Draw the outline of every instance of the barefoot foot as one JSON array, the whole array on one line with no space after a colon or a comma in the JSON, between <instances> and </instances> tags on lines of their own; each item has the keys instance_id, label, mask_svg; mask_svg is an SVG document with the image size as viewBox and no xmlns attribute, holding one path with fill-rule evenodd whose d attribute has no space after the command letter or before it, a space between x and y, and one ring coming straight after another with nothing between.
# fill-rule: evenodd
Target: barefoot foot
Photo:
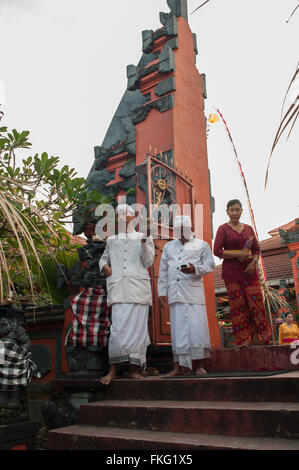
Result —
<instances>
[{"instance_id":1,"label":"barefoot foot","mask_svg":"<svg viewBox=\"0 0 299 470\"><path fill-rule=\"evenodd\" d=\"M180 369L174 369L174 370L170 372L167 375L166 373L166 377L173 377L177 376L182 375L182 373Z\"/></svg>"},{"instance_id":2,"label":"barefoot foot","mask_svg":"<svg viewBox=\"0 0 299 470\"><path fill-rule=\"evenodd\" d=\"M143 379L144 377L138 373L136 372L130 372L129 374L129 378L132 379Z\"/></svg>"},{"instance_id":3,"label":"barefoot foot","mask_svg":"<svg viewBox=\"0 0 299 470\"><path fill-rule=\"evenodd\" d=\"M100 381L102 384L107 386L108 385L113 381L116 377L115 373L109 372L108 374L100 379Z\"/></svg>"},{"instance_id":4,"label":"barefoot foot","mask_svg":"<svg viewBox=\"0 0 299 470\"><path fill-rule=\"evenodd\" d=\"M201 368L200 368L196 370L195 374L201 376L203 376L207 374L207 371L205 369Z\"/></svg>"}]
</instances>

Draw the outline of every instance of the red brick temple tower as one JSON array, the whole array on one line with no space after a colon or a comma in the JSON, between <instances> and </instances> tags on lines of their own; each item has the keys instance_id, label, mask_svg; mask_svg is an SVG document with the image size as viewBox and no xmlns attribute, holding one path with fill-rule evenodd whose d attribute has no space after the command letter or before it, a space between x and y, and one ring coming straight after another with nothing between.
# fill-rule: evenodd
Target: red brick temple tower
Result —
<instances>
[{"instance_id":1,"label":"red brick temple tower","mask_svg":"<svg viewBox=\"0 0 299 470\"><path fill-rule=\"evenodd\" d=\"M212 216L214 201L211 195L206 136L206 122L204 111L206 94L205 75L200 74L196 66L197 47L196 35L192 33L188 21L188 13L187 0L167 0L170 12L160 14L161 28L156 31L148 30L142 32L142 48L143 54L138 65L129 65L127 69L128 85L101 146L95 148L95 161L87 179L93 188L106 195L112 195L122 202L144 204L159 203L191 204L193 222L195 223L195 205L201 205L200 220L197 218L197 235L212 245ZM169 313L160 311L157 299L156 286L160 258L165 240L156 240L156 259L152 272L154 302L150 326L152 343L157 346L170 344ZM220 338L216 313L213 274L204 279L205 292L211 337L212 347L220 347ZM86 231L84 224L76 222L74 233L79 234ZM148 154L151 161L147 172L142 170ZM152 168L156 167L156 178Z\"/></svg>"}]
</instances>

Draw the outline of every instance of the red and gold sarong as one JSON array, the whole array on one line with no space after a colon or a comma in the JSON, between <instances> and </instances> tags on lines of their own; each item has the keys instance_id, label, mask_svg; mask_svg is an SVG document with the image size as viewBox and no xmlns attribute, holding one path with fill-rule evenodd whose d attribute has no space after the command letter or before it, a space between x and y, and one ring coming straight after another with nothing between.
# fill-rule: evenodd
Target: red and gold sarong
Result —
<instances>
[{"instance_id":1,"label":"red and gold sarong","mask_svg":"<svg viewBox=\"0 0 299 470\"><path fill-rule=\"evenodd\" d=\"M271 326L268 320L263 300L263 297L259 281L255 280L253 281L245 281L237 283L234 283L230 281L225 281L227 291L229 300L231 315L231 320L234 334L237 346L241 344L257 332L259 340L266 344L268 344L273 334Z\"/></svg>"}]
</instances>

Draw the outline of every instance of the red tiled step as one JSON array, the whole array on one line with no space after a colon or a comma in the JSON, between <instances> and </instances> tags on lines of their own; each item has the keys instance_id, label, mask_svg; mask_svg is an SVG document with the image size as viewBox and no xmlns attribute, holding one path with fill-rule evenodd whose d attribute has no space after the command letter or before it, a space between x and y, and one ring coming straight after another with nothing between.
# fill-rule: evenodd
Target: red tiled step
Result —
<instances>
[{"instance_id":1,"label":"red tiled step","mask_svg":"<svg viewBox=\"0 0 299 470\"><path fill-rule=\"evenodd\" d=\"M215 435L200 434L153 432L154 431L104 427L98 427L83 425L76 425L51 431L48 436L47 446L49 450L109 450L113 451L122 450L152 450L156 451L163 450L272 450L299 450L299 440L238 437Z\"/></svg>"},{"instance_id":2,"label":"red tiled step","mask_svg":"<svg viewBox=\"0 0 299 470\"><path fill-rule=\"evenodd\" d=\"M57 379L51 384L55 393L74 391L77 389L96 390L106 399L164 400L194 400L215 401L264 402L281 402L285 401L294 402L299 402L299 372L291 372L291 373L266 377L234 378L220 378L164 379L160 376L156 377L150 377L139 380L119 379L115 380L107 387L103 386L98 379Z\"/></svg>"},{"instance_id":3,"label":"red tiled step","mask_svg":"<svg viewBox=\"0 0 299 470\"><path fill-rule=\"evenodd\" d=\"M260 403L193 401L123 401L104 400L105 401L81 405L79 415L79 424L132 428L156 431L171 432L200 433L250 437L262 437L299 438L299 403L290 403L268 402Z\"/></svg>"},{"instance_id":4,"label":"red tiled step","mask_svg":"<svg viewBox=\"0 0 299 470\"><path fill-rule=\"evenodd\" d=\"M226 371L271 370L276 370L280 369L285 370L299 370L298 364L291 360L292 353L296 354L296 358L298 361L299 352L297 353L289 346L283 346L264 346L237 348L212 349L210 358L206 360L206 367L210 372L214 371Z\"/></svg>"},{"instance_id":5,"label":"red tiled step","mask_svg":"<svg viewBox=\"0 0 299 470\"><path fill-rule=\"evenodd\" d=\"M299 402L299 377L291 377L284 374L280 376L241 378L211 378L175 379L169 380L158 377L141 380L130 380L122 379L116 380L105 389L105 398L112 399L161 400L195 400L216 401L267 402L283 402L286 398L291 402Z\"/></svg>"}]
</instances>

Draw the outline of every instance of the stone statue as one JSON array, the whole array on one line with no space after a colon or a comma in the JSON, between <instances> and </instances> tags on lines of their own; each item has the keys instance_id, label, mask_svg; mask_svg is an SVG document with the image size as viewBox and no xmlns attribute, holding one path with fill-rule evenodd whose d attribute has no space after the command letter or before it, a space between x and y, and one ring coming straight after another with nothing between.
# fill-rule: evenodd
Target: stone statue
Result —
<instances>
[{"instance_id":1,"label":"stone statue","mask_svg":"<svg viewBox=\"0 0 299 470\"><path fill-rule=\"evenodd\" d=\"M92 227L87 227L84 234L88 234L87 244L78 249L79 261L69 272L65 274L72 287L76 287L76 293L72 295L68 302L68 308L70 311L71 320L67 327L65 342L66 352L69 370L69 378L78 377L90 378L99 377L105 374L108 366L107 351L111 320L111 309L107 307L106 282L105 278L100 275L98 264L100 258L105 248L105 242L95 237ZM64 277L60 278L62 283Z\"/></svg>"},{"instance_id":2,"label":"stone statue","mask_svg":"<svg viewBox=\"0 0 299 470\"><path fill-rule=\"evenodd\" d=\"M0 302L0 424L10 424L20 420L24 420L28 415L27 401L25 391L29 384L32 377L39 374L36 365L32 362L29 350L30 346L30 341L25 328L25 320L23 310L14 306L12 301Z\"/></svg>"}]
</instances>

